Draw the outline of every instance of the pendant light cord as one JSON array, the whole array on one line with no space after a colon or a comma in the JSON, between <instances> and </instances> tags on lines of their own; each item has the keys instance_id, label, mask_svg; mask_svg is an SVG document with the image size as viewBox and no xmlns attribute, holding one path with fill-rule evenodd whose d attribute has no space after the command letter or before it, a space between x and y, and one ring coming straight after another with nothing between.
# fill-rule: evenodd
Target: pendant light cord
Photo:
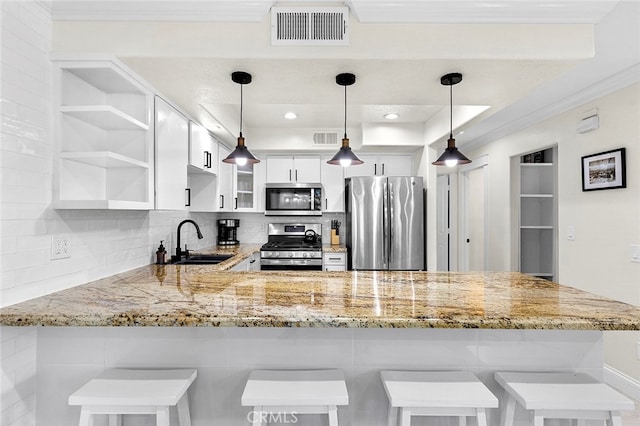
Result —
<instances>
[{"instance_id":1,"label":"pendant light cord","mask_svg":"<svg viewBox=\"0 0 640 426\"><path fill-rule=\"evenodd\" d=\"M452 109L453 109L452 92L453 84L450 84L450 138L453 138L452 131L452 114L453 116Z\"/></svg>"},{"instance_id":2,"label":"pendant light cord","mask_svg":"<svg viewBox=\"0 0 640 426\"><path fill-rule=\"evenodd\" d=\"M347 138L347 87L345 84L344 89L344 138Z\"/></svg>"},{"instance_id":3,"label":"pendant light cord","mask_svg":"<svg viewBox=\"0 0 640 426\"><path fill-rule=\"evenodd\" d=\"M240 135L238 136L242 137L243 119L243 84L240 84L241 94L240 114Z\"/></svg>"}]
</instances>

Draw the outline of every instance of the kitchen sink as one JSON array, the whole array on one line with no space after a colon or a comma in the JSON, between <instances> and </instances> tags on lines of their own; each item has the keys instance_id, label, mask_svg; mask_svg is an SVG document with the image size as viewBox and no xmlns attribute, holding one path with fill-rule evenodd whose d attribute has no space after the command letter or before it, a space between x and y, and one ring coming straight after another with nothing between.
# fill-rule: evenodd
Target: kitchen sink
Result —
<instances>
[{"instance_id":1,"label":"kitchen sink","mask_svg":"<svg viewBox=\"0 0 640 426\"><path fill-rule=\"evenodd\" d=\"M174 264L217 264L222 262L234 256L233 255L225 254L195 254L183 258L179 261L171 262Z\"/></svg>"}]
</instances>

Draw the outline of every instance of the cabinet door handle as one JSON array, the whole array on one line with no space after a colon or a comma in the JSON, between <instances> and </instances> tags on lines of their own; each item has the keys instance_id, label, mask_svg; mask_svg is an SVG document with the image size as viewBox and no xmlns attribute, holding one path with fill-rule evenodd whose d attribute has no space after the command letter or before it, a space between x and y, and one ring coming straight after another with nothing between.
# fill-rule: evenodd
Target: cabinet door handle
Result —
<instances>
[{"instance_id":1,"label":"cabinet door handle","mask_svg":"<svg viewBox=\"0 0 640 426\"><path fill-rule=\"evenodd\" d=\"M377 164L374 164L374 175L377 175Z\"/></svg>"},{"instance_id":2,"label":"cabinet door handle","mask_svg":"<svg viewBox=\"0 0 640 426\"><path fill-rule=\"evenodd\" d=\"M248 262L251 264L255 263L255 261L257 260L253 259Z\"/></svg>"},{"instance_id":3,"label":"cabinet door handle","mask_svg":"<svg viewBox=\"0 0 640 426\"><path fill-rule=\"evenodd\" d=\"M204 168L208 168L209 166L208 155L209 155L208 151L205 150L204 153Z\"/></svg>"},{"instance_id":4,"label":"cabinet door handle","mask_svg":"<svg viewBox=\"0 0 640 426\"><path fill-rule=\"evenodd\" d=\"M292 179L292 171L293 170L289 169L289 181L293 180Z\"/></svg>"},{"instance_id":5,"label":"cabinet door handle","mask_svg":"<svg viewBox=\"0 0 640 426\"><path fill-rule=\"evenodd\" d=\"M295 180L297 183L298 179L298 172L296 168L295 173Z\"/></svg>"},{"instance_id":6,"label":"cabinet door handle","mask_svg":"<svg viewBox=\"0 0 640 426\"><path fill-rule=\"evenodd\" d=\"M235 197L235 209L238 209L238 197Z\"/></svg>"},{"instance_id":7,"label":"cabinet door handle","mask_svg":"<svg viewBox=\"0 0 640 426\"><path fill-rule=\"evenodd\" d=\"M382 174L384 177L385 173L385 165L386 164L382 163Z\"/></svg>"},{"instance_id":8,"label":"cabinet door handle","mask_svg":"<svg viewBox=\"0 0 640 426\"><path fill-rule=\"evenodd\" d=\"M186 188L185 191L185 198L186 196L185 202L185 206L190 206L191 204L191 192L190 188Z\"/></svg>"},{"instance_id":9,"label":"cabinet door handle","mask_svg":"<svg viewBox=\"0 0 640 426\"><path fill-rule=\"evenodd\" d=\"M207 166L208 168L212 168L212 154L211 152L207 152L207 161L208 165Z\"/></svg>"},{"instance_id":10,"label":"cabinet door handle","mask_svg":"<svg viewBox=\"0 0 640 426\"><path fill-rule=\"evenodd\" d=\"M221 209L224 208L224 195L220 195L221 203L220 209L221 207Z\"/></svg>"},{"instance_id":11,"label":"cabinet door handle","mask_svg":"<svg viewBox=\"0 0 640 426\"><path fill-rule=\"evenodd\" d=\"M325 210L328 210L328 200L329 199L325 198Z\"/></svg>"},{"instance_id":12,"label":"cabinet door handle","mask_svg":"<svg viewBox=\"0 0 640 426\"><path fill-rule=\"evenodd\" d=\"M339 257L328 257L328 260L334 260L338 261L336 260L341 260L341 258Z\"/></svg>"}]
</instances>

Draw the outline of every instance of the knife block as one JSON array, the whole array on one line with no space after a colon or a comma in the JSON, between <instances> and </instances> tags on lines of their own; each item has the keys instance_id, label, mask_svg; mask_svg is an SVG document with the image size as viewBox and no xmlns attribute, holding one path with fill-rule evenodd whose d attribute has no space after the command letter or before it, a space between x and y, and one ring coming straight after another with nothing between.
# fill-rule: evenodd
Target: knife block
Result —
<instances>
[{"instance_id":1,"label":"knife block","mask_svg":"<svg viewBox=\"0 0 640 426\"><path fill-rule=\"evenodd\" d=\"M340 243L340 237L337 233L336 229L331 229L331 245L339 245Z\"/></svg>"}]
</instances>

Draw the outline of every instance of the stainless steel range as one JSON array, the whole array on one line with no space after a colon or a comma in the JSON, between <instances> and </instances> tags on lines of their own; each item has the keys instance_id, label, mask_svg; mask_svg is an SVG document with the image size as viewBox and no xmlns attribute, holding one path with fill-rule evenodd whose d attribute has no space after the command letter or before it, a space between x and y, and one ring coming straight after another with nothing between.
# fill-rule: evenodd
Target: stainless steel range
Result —
<instances>
[{"instance_id":1,"label":"stainless steel range","mask_svg":"<svg viewBox=\"0 0 640 426\"><path fill-rule=\"evenodd\" d=\"M261 247L261 270L322 270L322 253L321 224L317 223L312 224L290 223L273 223L268 225L268 242Z\"/></svg>"}]
</instances>

